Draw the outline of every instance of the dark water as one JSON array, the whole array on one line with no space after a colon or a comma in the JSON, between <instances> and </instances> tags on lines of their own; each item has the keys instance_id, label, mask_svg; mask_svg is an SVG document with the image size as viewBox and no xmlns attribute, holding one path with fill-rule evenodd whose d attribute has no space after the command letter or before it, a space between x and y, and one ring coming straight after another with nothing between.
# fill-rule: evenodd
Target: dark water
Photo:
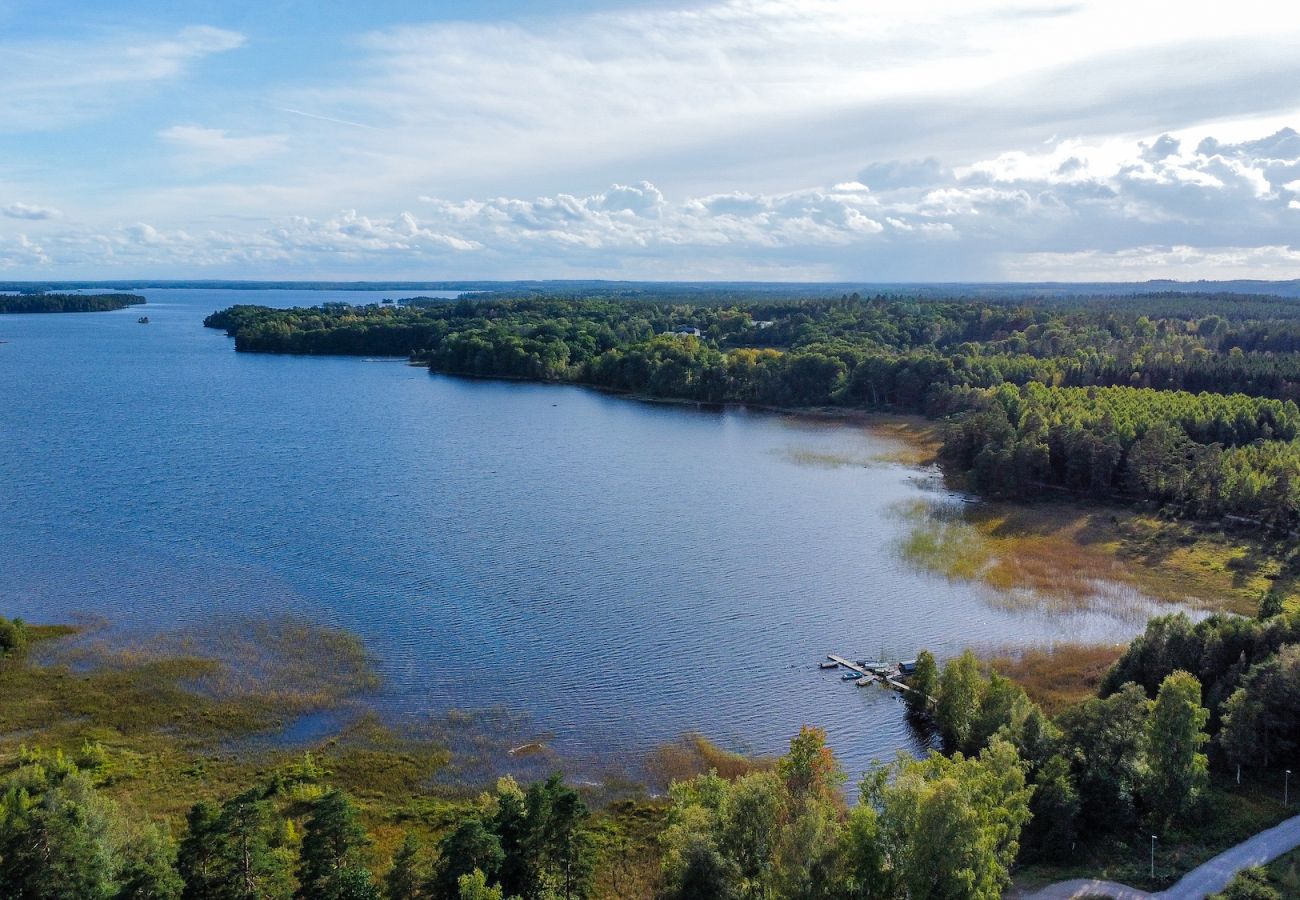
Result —
<instances>
[{"instance_id":1,"label":"dark water","mask_svg":"<svg viewBox=\"0 0 1300 900\"><path fill-rule=\"evenodd\" d=\"M383 705L396 715L501 705L533 713L564 749L600 752L637 748L696 728L736 748L776 752L803 722L823 725L852 771L913 743L896 696L877 689L856 689L815 668L823 654L910 656L921 646L945 655L963 647L1125 637L1142 624L1131 608L1064 614L1006 608L982 588L912 571L894 546L907 524L892 511L912 501L945 497L926 473L874 460L892 445L861 430L749 413L642 404L581 389L436 377L402 362L242 355L223 334L200 327L204 314L234 303L313 304L357 294L150 290L148 308L109 313L0 317L0 596L0 612L49 622L91 612L127 629L168 630L251 612L286 611L360 632L383 662Z\"/></svg>"}]
</instances>

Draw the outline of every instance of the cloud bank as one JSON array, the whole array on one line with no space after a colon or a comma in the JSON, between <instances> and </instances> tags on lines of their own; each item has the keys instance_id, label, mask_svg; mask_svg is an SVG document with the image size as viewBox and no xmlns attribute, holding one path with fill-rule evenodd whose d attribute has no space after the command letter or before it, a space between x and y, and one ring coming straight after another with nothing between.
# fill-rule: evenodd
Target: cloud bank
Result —
<instances>
[{"instance_id":1,"label":"cloud bank","mask_svg":"<svg viewBox=\"0 0 1300 900\"><path fill-rule=\"evenodd\" d=\"M48 234L0 249L0 265L19 266L38 257L57 265L117 268L162 262L173 270L391 272L428 277L581 276L594 272L629 277L780 277L885 280L1111 278L1190 277L1300 277L1300 134L1286 128L1264 138L1231 143L1208 137L1192 144L1167 134L1125 144L1064 141L1034 153L1014 151L951 168L923 159L872 164L832 187L776 193L731 192L675 197L647 181L620 183L594 194L450 199L427 195L395 215L353 210L322 217L290 216L263 228L192 231L136 223L107 231L52 226Z\"/></svg>"}]
</instances>

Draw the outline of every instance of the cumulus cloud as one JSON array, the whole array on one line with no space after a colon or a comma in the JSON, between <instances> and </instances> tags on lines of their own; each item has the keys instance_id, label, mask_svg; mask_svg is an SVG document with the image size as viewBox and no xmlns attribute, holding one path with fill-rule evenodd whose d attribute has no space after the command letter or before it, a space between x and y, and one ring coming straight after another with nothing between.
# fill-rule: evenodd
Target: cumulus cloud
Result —
<instances>
[{"instance_id":1,"label":"cumulus cloud","mask_svg":"<svg viewBox=\"0 0 1300 900\"><path fill-rule=\"evenodd\" d=\"M27 220L45 220L57 218L61 215L58 210L20 202L14 202L0 208L0 213L9 218Z\"/></svg>"},{"instance_id":2,"label":"cumulus cloud","mask_svg":"<svg viewBox=\"0 0 1300 900\"><path fill-rule=\"evenodd\" d=\"M47 255L43 247L29 239L26 234L19 234L11 238L0 237L0 270L25 270L49 265L53 260Z\"/></svg>"},{"instance_id":3,"label":"cumulus cloud","mask_svg":"<svg viewBox=\"0 0 1300 900\"><path fill-rule=\"evenodd\" d=\"M298 215L198 229L150 220L106 228L43 226L40 242L9 240L4 265L65 270L192 271L277 275L291 272L493 278L600 276L634 278L698 277L857 280L1101 279L1300 276L1300 135L1288 128L1243 141L1165 132L1140 139L1068 140L946 164L908 158L874 164L828 186L784 191L683 192L667 189L647 180L625 179L597 192L445 197L430 193L394 208L378 202L324 215ZM236 139L222 131L212 140L219 146Z\"/></svg>"}]
</instances>

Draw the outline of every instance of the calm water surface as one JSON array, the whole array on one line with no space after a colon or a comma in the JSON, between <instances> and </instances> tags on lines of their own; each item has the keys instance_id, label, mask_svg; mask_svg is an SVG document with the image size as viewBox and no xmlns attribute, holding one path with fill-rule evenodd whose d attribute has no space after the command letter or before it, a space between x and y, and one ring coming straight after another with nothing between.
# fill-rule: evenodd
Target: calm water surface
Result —
<instances>
[{"instance_id":1,"label":"calm water surface","mask_svg":"<svg viewBox=\"0 0 1300 900\"><path fill-rule=\"evenodd\" d=\"M893 447L867 431L752 413L642 404L582 389L438 377L396 361L243 355L222 333L201 328L203 315L231 304L310 305L334 299L362 302L356 293L147 290L148 307L105 313L0 317L0 610L44 622L95 613L126 629L169 631L235 614L287 611L359 632L380 658L385 687L378 702L395 715L502 706L531 713L562 747L581 752L623 751L697 729L741 750L778 751L803 722L823 725L852 771L914 744L896 696L852 687L815 668L825 653L910 656L921 646L946 655L967 646L1124 638L1141 627L1141 611L1101 609L1068 614L1008 609L984 589L913 571L900 560L895 546L906 525L893 511L916 499L950 500L926 473L873 460Z\"/></svg>"}]
</instances>

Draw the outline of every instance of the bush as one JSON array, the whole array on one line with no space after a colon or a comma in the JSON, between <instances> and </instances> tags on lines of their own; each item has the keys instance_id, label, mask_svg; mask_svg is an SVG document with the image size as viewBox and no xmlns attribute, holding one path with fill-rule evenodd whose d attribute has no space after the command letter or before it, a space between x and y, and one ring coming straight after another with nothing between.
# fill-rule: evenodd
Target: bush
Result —
<instances>
[{"instance_id":1,"label":"bush","mask_svg":"<svg viewBox=\"0 0 1300 900\"><path fill-rule=\"evenodd\" d=\"M0 616L0 656L19 651L25 648L28 639L27 628L21 619L10 620Z\"/></svg>"}]
</instances>

